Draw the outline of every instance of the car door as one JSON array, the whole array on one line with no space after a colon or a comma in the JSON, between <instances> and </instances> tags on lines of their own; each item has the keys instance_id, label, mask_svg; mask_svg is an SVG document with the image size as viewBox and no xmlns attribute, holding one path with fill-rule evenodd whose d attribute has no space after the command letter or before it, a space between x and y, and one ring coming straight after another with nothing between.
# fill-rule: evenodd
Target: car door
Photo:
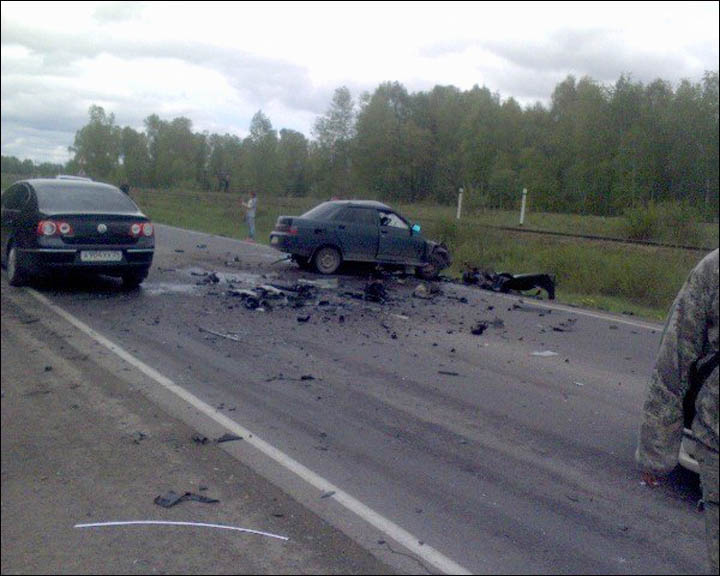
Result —
<instances>
[{"instance_id":1,"label":"car door","mask_svg":"<svg viewBox=\"0 0 720 576\"><path fill-rule=\"evenodd\" d=\"M400 263L416 263L422 260L425 242L423 237L415 233L404 219L396 213L391 211L379 210L378 214L380 219L379 226L380 233L379 237L378 260L382 261Z\"/></svg>"},{"instance_id":2,"label":"car door","mask_svg":"<svg viewBox=\"0 0 720 576\"><path fill-rule=\"evenodd\" d=\"M344 260L365 261L375 261L378 248L378 223L376 210L359 206L347 206L335 215L334 221L337 237L340 243Z\"/></svg>"}]
</instances>

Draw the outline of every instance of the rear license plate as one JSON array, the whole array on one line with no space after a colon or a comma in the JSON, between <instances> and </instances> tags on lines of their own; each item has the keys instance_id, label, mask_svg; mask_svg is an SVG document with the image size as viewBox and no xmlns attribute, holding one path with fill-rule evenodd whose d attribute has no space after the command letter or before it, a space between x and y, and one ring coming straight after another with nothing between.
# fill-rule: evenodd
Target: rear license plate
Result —
<instances>
[{"instance_id":1,"label":"rear license plate","mask_svg":"<svg viewBox=\"0 0 720 576\"><path fill-rule=\"evenodd\" d=\"M88 262L92 263L99 262L117 262L122 261L122 251L81 251L80 258L81 262Z\"/></svg>"}]
</instances>

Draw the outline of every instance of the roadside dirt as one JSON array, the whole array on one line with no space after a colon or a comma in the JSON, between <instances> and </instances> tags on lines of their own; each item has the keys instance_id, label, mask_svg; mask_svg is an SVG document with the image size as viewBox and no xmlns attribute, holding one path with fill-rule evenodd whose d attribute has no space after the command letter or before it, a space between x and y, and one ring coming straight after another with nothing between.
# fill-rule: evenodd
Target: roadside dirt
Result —
<instances>
[{"instance_id":1,"label":"roadside dirt","mask_svg":"<svg viewBox=\"0 0 720 576\"><path fill-rule=\"evenodd\" d=\"M50 333L40 317L24 311L5 298L6 286L3 282L2 319L2 573L105 573L128 574L171 573L235 573L258 574L299 573L388 573L392 570L222 450L212 437L203 442L192 429L165 414L117 376L104 370L93 358L92 353L68 345L63 334ZM116 521L177 521L229 525L286 537L286 541L263 535L201 527L161 526L157 525L75 528L76 524ZM154 504L154 499L172 490L178 493L190 492L220 501L210 504L187 500L167 509Z\"/></svg>"}]
</instances>

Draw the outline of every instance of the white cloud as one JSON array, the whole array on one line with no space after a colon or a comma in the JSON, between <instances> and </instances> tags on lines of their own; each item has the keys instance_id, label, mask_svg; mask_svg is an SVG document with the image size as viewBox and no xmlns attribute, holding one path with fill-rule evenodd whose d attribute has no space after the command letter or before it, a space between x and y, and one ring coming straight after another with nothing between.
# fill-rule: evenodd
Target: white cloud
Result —
<instances>
[{"instance_id":1,"label":"white cloud","mask_svg":"<svg viewBox=\"0 0 720 576\"><path fill-rule=\"evenodd\" d=\"M716 2L649 3L637 2L426 2L409 4L389 2L218 2L2 2L2 153L37 159L58 158L58 134L64 134L67 146L86 121L89 104L99 104L115 114L117 123L138 128L151 112L169 118L183 114L191 119L196 130L245 135L253 114L261 108L277 128L297 129L309 136L314 119L329 107L334 89L346 84L355 97L385 81L400 81L411 91L428 90L438 83L468 89L477 84L526 104L548 102L554 86L568 74L588 75L603 83L613 82L624 72L646 83L658 77L674 82L686 77L699 81L704 70L718 68L718 6ZM42 144L43 129L48 132L47 146Z\"/></svg>"}]
</instances>

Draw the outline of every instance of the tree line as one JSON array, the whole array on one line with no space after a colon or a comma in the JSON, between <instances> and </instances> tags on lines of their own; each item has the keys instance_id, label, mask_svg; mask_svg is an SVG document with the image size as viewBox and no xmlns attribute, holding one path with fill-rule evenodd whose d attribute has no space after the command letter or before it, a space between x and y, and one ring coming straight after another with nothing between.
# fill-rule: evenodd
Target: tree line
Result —
<instances>
[{"instance_id":1,"label":"tree line","mask_svg":"<svg viewBox=\"0 0 720 576\"><path fill-rule=\"evenodd\" d=\"M464 188L466 201L475 208L515 208L523 188L528 188L534 210L609 215L650 203L677 202L697 210L712 220L718 214L718 71L705 73L701 82L682 81L676 87L660 79L646 85L624 75L608 87L588 78L567 77L555 87L549 106L521 107L513 97L504 100L484 86L464 91L451 86L437 86L428 92L409 93L401 83L387 82L354 100L348 88L338 87L326 112L315 120L311 140L298 131L273 128L271 121L261 110L252 118L247 137L195 132L190 119L182 117L167 121L154 114L144 120L144 131L116 125L114 116L98 106L90 106L88 123L76 133L66 171L141 187L184 187L245 193L252 188L262 194L325 197L370 197L403 202L454 202L459 188ZM3 157L3 173L10 162L26 165L16 159Z\"/></svg>"}]
</instances>

